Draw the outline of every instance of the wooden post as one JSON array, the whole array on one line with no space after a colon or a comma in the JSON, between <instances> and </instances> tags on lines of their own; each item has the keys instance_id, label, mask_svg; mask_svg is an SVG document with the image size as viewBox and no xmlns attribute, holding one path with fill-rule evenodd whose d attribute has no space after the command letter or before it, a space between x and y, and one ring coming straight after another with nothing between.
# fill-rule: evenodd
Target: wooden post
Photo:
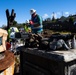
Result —
<instances>
[{"instance_id":1,"label":"wooden post","mask_svg":"<svg viewBox=\"0 0 76 75\"><path fill-rule=\"evenodd\" d=\"M14 9L12 9L11 14L11 16L8 9L6 9L6 13L7 21L7 32L8 30L9 29L11 25L13 25L14 20L16 16L16 13L14 13Z\"/></svg>"},{"instance_id":2,"label":"wooden post","mask_svg":"<svg viewBox=\"0 0 76 75\"><path fill-rule=\"evenodd\" d=\"M14 20L16 16L16 13L14 13L14 9L12 9L11 14L11 16L8 9L6 9L6 13L7 21L7 33L11 25L12 27ZM9 41L9 39L6 40Z\"/></svg>"}]
</instances>

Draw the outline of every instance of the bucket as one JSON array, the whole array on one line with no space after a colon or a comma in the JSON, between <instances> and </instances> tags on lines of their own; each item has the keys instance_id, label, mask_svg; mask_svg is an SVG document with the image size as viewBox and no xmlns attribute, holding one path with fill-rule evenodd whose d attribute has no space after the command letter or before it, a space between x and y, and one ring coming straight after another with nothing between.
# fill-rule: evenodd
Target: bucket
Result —
<instances>
[{"instance_id":1,"label":"bucket","mask_svg":"<svg viewBox=\"0 0 76 75\"><path fill-rule=\"evenodd\" d=\"M15 58L13 53L7 50L6 50L4 54L6 56L4 58L0 60L0 75L13 75L14 73L15 62Z\"/></svg>"}]
</instances>

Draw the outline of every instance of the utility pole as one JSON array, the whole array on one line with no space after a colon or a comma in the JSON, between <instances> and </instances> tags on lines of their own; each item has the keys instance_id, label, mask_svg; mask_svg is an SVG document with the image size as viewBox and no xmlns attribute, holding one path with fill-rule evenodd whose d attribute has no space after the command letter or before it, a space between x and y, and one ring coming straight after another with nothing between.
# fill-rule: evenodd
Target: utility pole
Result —
<instances>
[{"instance_id":1,"label":"utility pole","mask_svg":"<svg viewBox=\"0 0 76 75\"><path fill-rule=\"evenodd\" d=\"M62 17L63 15L63 10L62 12Z\"/></svg>"},{"instance_id":2,"label":"utility pole","mask_svg":"<svg viewBox=\"0 0 76 75\"><path fill-rule=\"evenodd\" d=\"M55 20L55 13L53 12L52 22L53 21Z\"/></svg>"}]
</instances>

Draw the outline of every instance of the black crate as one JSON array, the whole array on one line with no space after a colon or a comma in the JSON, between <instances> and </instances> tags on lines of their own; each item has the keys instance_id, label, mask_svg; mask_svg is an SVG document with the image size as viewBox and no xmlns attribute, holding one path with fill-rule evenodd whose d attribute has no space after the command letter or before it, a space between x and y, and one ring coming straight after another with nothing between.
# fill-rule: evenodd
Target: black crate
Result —
<instances>
[{"instance_id":1,"label":"black crate","mask_svg":"<svg viewBox=\"0 0 76 75\"><path fill-rule=\"evenodd\" d=\"M41 50L38 50L34 48L32 48L29 50L26 48L22 47L20 48L21 50L20 55L21 69L21 75L76 75L76 60L72 60L67 62L65 62L63 56L53 54L49 54L45 51Z\"/></svg>"}]
</instances>

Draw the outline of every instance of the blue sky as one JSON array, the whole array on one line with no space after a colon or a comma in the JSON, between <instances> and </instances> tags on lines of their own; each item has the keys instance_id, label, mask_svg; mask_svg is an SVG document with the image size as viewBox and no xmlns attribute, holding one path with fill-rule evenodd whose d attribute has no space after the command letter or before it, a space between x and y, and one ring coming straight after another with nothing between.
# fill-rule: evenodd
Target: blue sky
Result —
<instances>
[{"instance_id":1,"label":"blue sky","mask_svg":"<svg viewBox=\"0 0 76 75\"><path fill-rule=\"evenodd\" d=\"M43 19L50 17L51 19L53 11L55 13L55 17L57 18L61 16L63 12L63 16L68 16L70 14L75 14L76 12L76 0L0 0L0 27L3 25L7 25L7 20L5 11L7 10L5 9L9 9L10 13L12 9L14 9L16 14L16 16L15 20L19 23L23 23L28 19L30 19L31 15L30 17L30 13L29 10L33 8L37 11L37 13L43 17Z\"/></svg>"}]
</instances>

